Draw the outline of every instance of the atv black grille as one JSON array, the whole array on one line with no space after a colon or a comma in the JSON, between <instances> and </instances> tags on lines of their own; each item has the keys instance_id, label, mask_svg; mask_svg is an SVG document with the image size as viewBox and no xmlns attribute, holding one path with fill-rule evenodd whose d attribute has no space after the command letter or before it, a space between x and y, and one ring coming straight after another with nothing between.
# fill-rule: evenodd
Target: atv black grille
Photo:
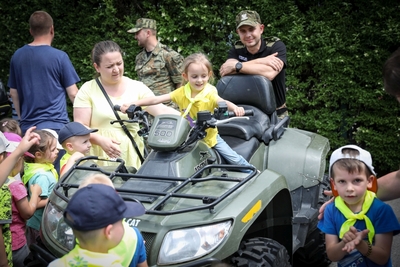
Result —
<instances>
[{"instance_id":1,"label":"atv black grille","mask_svg":"<svg viewBox=\"0 0 400 267\"><path fill-rule=\"evenodd\" d=\"M155 239L156 235L157 234L145 232L141 232L142 235L145 241L146 255L149 255L151 247Z\"/></svg>"}]
</instances>

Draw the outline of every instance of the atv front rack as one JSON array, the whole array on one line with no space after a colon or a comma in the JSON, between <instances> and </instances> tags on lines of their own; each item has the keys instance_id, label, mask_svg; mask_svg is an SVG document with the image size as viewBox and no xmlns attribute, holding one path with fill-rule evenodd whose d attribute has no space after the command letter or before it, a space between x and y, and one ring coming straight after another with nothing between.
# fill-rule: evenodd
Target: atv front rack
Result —
<instances>
[{"instance_id":1,"label":"atv front rack","mask_svg":"<svg viewBox=\"0 0 400 267\"><path fill-rule=\"evenodd\" d=\"M256 177L257 171L255 167L249 166L230 165L222 164L214 164L205 166L189 177L150 176L127 173L122 159L114 160L119 164L114 170L110 171L103 167L94 164L93 160L105 160L95 157L85 157L78 161L62 178L59 183L55 186L54 191L56 195L68 203L70 198L78 188L80 183L84 178L76 177L76 174L81 174L86 171L86 178L91 173L101 173L109 177L113 182L117 192L127 201L135 201L145 204L146 210L146 214L153 215L171 215L196 211L208 209L212 214L214 207L251 180ZM203 189L201 194L195 194L188 191L197 185L202 185L211 182L226 183L226 187L216 195L215 194L205 195ZM181 208L177 204L169 210L165 207L169 204L179 202L184 203L190 200L191 204ZM75 179L70 178L75 175ZM71 180L76 181L71 184ZM244 173L246 171L250 173Z\"/></svg>"}]
</instances>

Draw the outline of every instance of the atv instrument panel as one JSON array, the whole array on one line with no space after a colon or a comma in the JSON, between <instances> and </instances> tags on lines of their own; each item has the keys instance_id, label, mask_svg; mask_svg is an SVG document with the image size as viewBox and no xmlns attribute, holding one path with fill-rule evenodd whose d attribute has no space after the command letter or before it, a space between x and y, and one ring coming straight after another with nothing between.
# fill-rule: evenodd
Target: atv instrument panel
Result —
<instances>
[{"instance_id":1,"label":"atv instrument panel","mask_svg":"<svg viewBox=\"0 0 400 267\"><path fill-rule=\"evenodd\" d=\"M175 149L181 145L184 141L190 129L190 125L188 123L185 119L178 115L165 114L156 117L152 127L151 128L148 137L148 145L153 149L157 151L170 151Z\"/></svg>"}]
</instances>

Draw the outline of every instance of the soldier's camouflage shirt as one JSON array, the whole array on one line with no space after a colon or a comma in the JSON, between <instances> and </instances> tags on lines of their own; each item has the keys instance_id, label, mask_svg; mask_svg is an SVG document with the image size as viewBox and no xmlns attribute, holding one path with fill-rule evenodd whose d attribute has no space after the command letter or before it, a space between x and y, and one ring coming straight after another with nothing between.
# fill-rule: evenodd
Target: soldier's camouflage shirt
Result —
<instances>
[{"instance_id":1,"label":"soldier's camouflage shirt","mask_svg":"<svg viewBox=\"0 0 400 267\"><path fill-rule=\"evenodd\" d=\"M137 73L139 81L143 82L146 85L157 95L167 94L174 90L182 83L183 57L177 52L165 45L164 45L159 42L148 58L144 48L136 57L136 63L135 70Z\"/></svg>"}]
</instances>

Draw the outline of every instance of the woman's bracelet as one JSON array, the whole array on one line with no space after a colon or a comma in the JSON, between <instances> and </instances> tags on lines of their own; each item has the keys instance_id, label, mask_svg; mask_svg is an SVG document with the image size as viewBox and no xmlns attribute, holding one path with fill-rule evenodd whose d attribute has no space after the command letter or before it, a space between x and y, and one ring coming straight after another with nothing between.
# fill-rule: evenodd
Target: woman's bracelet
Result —
<instances>
[{"instance_id":1,"label":"woman's bracelet","mask_svg":"<svg viewBox=\"0 0 400 267\"><path fill-rule=\"evenodd\" d=\"M372 251L372 244L368 241L370 240L366 241L366 242L368 246L368 250L366 254L363 256L368 257L371 255Z\"/></svg>"}]
</instances>

